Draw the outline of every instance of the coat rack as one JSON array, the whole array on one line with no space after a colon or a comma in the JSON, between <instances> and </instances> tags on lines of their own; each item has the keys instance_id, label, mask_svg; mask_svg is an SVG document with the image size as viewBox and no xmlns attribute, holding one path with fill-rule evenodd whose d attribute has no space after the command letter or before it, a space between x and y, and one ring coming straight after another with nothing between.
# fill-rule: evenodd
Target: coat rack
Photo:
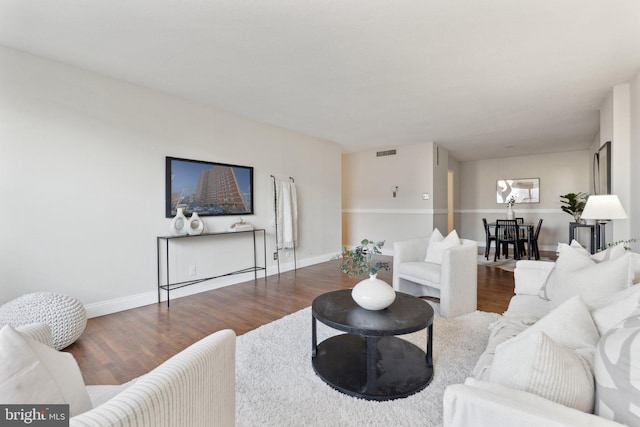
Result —
<instances>
[{"instance_id":1,"label":"coat rack","mask_svg":"<svg viewBox=\"0 0 640 427\"><path fill-rule=\"evenodd\" d=\"M278 207L277 190L277 186L276 179L274 175L270 175L272 179L273 183L273 191L274 199L273 207L274 211L275 231L276 256L278 272L278 275L280 275L280 256L279 252L285 248L281 249L278 242ZM293 244L294 264L294 271L297 271L297 267L296 244L294 240ZM292 183L296 183L293 177L289 177L289 179Z\"/></svg>"}]
</instances>

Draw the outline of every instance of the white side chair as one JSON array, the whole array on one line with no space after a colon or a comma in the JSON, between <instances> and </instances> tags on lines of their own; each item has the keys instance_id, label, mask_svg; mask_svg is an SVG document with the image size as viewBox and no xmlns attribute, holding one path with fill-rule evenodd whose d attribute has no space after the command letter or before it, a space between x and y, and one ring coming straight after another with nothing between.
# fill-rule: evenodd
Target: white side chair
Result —
<instances>
[{"instance_id":1,"label":"white side chair","mask_svg":"<svg viewBox=\"0 0 640 427\"><path fill-rule=\"evenodd\" d=\"M429 263L425 261L429 240L425 237L394 243L393 264L393 286L395 290L417 296L435 297L440 299L440 314L444 317L454 317L477 310L477 265L478 249L476 240L460 239L461 245L447 249L444 253L442 264Z\"/></svg>"}]
</instances>

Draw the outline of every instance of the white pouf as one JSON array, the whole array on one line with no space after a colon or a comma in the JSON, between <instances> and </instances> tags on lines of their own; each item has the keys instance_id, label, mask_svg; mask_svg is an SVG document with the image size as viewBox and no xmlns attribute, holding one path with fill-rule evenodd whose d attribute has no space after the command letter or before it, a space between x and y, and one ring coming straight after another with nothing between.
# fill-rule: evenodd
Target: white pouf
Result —
<instances>
[{"instance_id":1,"label":"white pouf","mask_svg":"<svg viewBox=\"0 0 640 427\"><path fill-rule=\"evenodd\" d=\"M49 292L38 292L24 295L0 306L0 325L8 324L15 327L38 322L45 323L51 328L54 348L58 350L65 348L77 340L81 335L86 327L87 319L86 310L79 300L66 295Z\"/></svg>"}]
</instances>

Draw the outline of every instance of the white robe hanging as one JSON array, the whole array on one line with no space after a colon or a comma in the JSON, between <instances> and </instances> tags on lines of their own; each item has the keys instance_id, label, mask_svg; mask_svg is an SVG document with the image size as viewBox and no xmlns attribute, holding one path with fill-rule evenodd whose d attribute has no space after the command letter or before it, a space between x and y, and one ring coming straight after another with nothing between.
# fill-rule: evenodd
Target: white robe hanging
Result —
<instances>
[{"instance_id":1,"label":"white robe hanging","mask_svg":"<svg viewBox=\"0 0 640 427\"><path fill-rule=\"evenodd\" d=\"M285 249L294 248L297 243L297 221L298 217L297 206L297 198L295 182L281 182L277 199L277 243L279 249Z\"/></svg>"}]
</instances>

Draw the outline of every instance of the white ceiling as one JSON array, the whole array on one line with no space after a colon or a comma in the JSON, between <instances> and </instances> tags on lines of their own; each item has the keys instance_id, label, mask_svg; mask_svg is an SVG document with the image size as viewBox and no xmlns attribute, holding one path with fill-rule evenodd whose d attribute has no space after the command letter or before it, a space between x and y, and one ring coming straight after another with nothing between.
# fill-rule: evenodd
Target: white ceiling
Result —
<instances>
[{"instance_id":1,"label":"white ceiling","mask_svg":"<svg viewBox=\"0 0 640 427\"><path fill-rule=\"evenodd\" d=\"M588 148L599 131L599 107L613 85L628 82L640 69L640 0L166 0L0 0L0 44L230 111L247 117L337 142L348 152L432 141L450 150L453 157L463 160L554 152Z\"/></svg>"}]
</instances>

